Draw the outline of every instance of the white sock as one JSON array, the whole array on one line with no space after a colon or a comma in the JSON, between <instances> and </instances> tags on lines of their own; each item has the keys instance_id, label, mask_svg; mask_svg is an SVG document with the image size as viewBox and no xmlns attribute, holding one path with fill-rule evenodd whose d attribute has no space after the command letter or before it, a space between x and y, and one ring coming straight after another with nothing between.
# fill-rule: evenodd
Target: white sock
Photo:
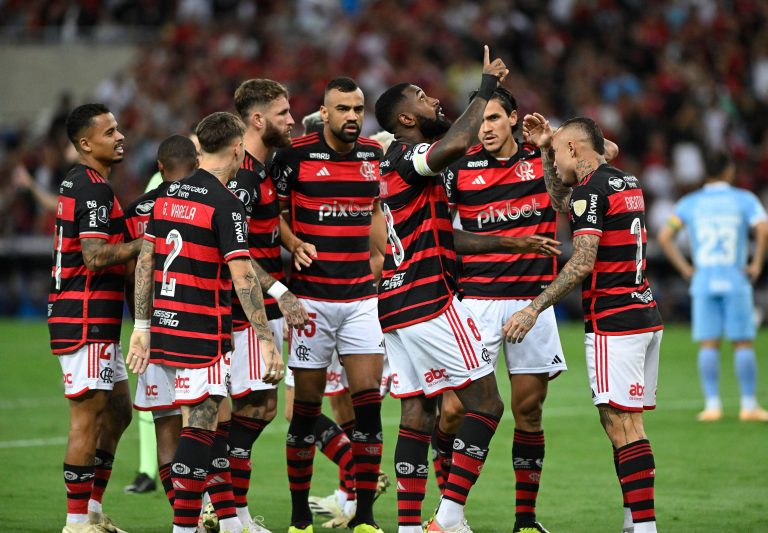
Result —
<instances>
[{"instance_id":1,"label":"white sock","mask_svg":"<svg viewBox=\"0 0 768 533\"><path fill-rule=\"evenodd\" d=\"M182 527L174 524L173 528L172 533L196 533L196 527Z\"/></svg>"},{"instance_id":2,"label":"white sock","mask_svg":"<svg viewBox=\"0 0 768 533\"><path fill-rule=\"evenodd\" d=\"M633 525L633 521L631 513L631 509L628 507L623 507L624 513L624 521L623 528L631 528Z\"/></svg>"},{"instance_id":3,"label":"white sock","mask_svg":"<svg viewBox=\"0 0 768 533\"><path fill-rule=\"evenodd\" d=\"M722 404L720 398L716 396L711 397L707 397L705 403L705 410L722 410Z\"/></svg>"},{"instance_id":4,"label":"white sock","mask_svg":"<svg viewBox=\"0 0 768 533\"><path fill-rule=\"evenodd\" d=\"M90 499L88 503L88 508L89 512L100 513L102 513L102 503L92 499Z\"/></svg>"},{"instance_id":5,"label":"white sock","mask_svg":"<svg viewBox=\"0 0 768 533\"><path fill-rule=\"evenodd\" d=\"M337 489L334 491L336 498L336 502L340 509L344 509L344 507L347 501L347 493L339 489Z\"/></svg>"},{"instance_id":6,"label":"white sock","mask_svg":"<svg viewBox=\"0 0 768 533\"><path fill-rule=\"evenodd\" d=\"M742 410L751 411L755 410L757 407L757 401L755 396L742 396L740 402Z\"/></svg>"},{"instance_id":7,"label":"white sock","mask_svg":"<svg viewBox=\"0 0 768 533\"><path fill-rule=\"evenodd\" d=\"M444 528L449 528L461 522L464 517L464 506L448 499L442 498L439 505L436 515L436 519L440 526Z\"/></svg>"},{"instance_id":8,"label":"white sock","mask_svg":"<svg viewBox=\"0 0 768 533\"><path fill-rule=\"evenodd\" d=\"M343 513L347 516L354 516L356 512L356 500L347 500L342 508Z\"/></svg>"},{"instance_id":9,"label":"white sock","mask_svg":"<svg viewBox=\"0 0 768 533\"><path fill-rule=\"evenodd\" d=\"M650 522L640 522L634 524L634 533L657 533L656 522L654 521Z\"/></svg>"},{"instance_id":10,"label":"white sock","mask_svg":"<svg viewBox=\"0 0 768 533\"><path fill-rule=\"evenodd\" d=\"M219 521L219 527L220 531L227 531L231 533L241 533L243 529L243 525L238 517L231 517Z\"/></svg>"},{"instance_id":11,"label":"white sock","mask_svg":"<svg viewBox=\"0 0 768 533\"><path fill-rule=\"evenodd\" d=\"M251 514L247 505L243 507L236 507L236 511L238 519L244 524L248 524L251 519Z\"/></svg>"},{"instance_id":12,"label":"white sock","mask_svg":"<svg viewBox=\"0 0 768 533\"><path fill-rule=\"evenodd\" d=\"M422 527L418 526L399 526L398 529L398 533L423 533Z\"/></svg>"},{"instance_id":13,"label":"white sock","mask_svg":"<svg viewBox=\"0 0 768 533\"><path fill-rule=\"evenodd\" d=\"M73 514L67 513L66 523L76 524L75 523L79 524L83 524L88 523L89 519L87 514Z\"/></svg>"},{"instance_id":14,"label":"white sock","mask_svg":"<svg viewBox=\"0 0 768 533\"><path fill-rule=\"evenodd\" d=\"M203 511L209 502L210 504L210 496L209 494L206 490L203 494L202 499L202 504L201 508Z\"/></svg>"}]
</instances>

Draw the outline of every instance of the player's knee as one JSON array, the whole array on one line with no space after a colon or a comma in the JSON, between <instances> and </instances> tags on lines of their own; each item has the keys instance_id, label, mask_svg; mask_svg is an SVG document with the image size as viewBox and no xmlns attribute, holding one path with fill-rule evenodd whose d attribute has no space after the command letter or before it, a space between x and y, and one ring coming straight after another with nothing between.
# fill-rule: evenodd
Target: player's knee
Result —
<instances>
[{"instance_id":1,"label":"player's knee","mask_svg":"<svg viewBox=\"0 0 768 533\"><path fill-rule=\"evenodd\" d=\"M531 402L512 409L516 425L520 429L527 431L538 431L541 429L542 417L542 410L540 404Z\"/></svg>"}]
</instances>

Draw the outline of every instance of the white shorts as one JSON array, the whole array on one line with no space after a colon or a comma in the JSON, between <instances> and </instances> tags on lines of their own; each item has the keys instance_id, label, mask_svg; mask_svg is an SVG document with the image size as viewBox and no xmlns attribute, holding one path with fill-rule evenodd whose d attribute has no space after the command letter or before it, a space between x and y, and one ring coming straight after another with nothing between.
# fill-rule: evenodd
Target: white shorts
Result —
<instances>
[{"instance_id":1,"label":"white shorts","mask_svg":"<svg viewBox=\"0 0 768 533\"><path fill-rule=\"evenodd\" d=\"M327 369L326 383L324 393L325 396L333 396L341 394L349 390L345 371L339 359L338 354L334 351L331 362ZM294 372L289 368L285 376L285 382L286 386L291 387L295 386Z\"/></svg>"},{"instance_id":2,"label":"white shorts","mask_svg":"<svg viewBox=\"0 0 768 533\"><path fill-rule=\"evenodd\" d=\"M567 368L559 336L553 307L549 307L540 314L534 326L526 336L522 343L506 342L503 335L502 326L513 314L529 305L531 300L501 299L478 299L466 298L461 300L478 320L484 344L491 354L493 367L495 368L503 346L508 374L548 374L551 380Z\"/></svg>"},{"instance_id":3,"label":"white shorts","mask_svg":"<svg viewBox=\"0 0 768 533\"><path fill-rule=\"evenodd\" d=\"M150 363L144 373L139 375L137 381L137 386L134 401L134 408L143 411L159 411L172 410L163 416L169 416L180 412L174 400L175 394L175 376L166 371L168 367L158 364Z\"/></svg>"},{"instance_id":4,"label":"white shorts","mask_svg":"<svg viewBox=\"0 0 768 533\"><path fill-rule=\"evenodd\" d=\"M391 386L391 396L398 398L422 394L430 398L447 390L463 388L469 383L494 372L490 354L483 344L481 334L471 313L456 297L443 314L429 320L385 333L387 354L392 371Z\"/></svg>"},{"instance_id":5,"label":"white shorts","mask_svg":"<svg viewBox=\"0 0 768 533\"><path fill-rule=\"evenodd\" d=\"M659 331L617 336L609 336L592 333L585 334L586 361L593 401L594 405L607 404L626 411L641 411L655 408L658 377L660 345L663 331Z\"/></svg>"},{"instance_id":6,"label":"white shorts","mask_svg":"<svg viewBox=\"0 0 768 533\"><path fill-rule=\"evenodd\" d=\"M289 349L288 366L294 368L326 368L331 364L332 356L335 349L339 356L365 354L384 354L383 337L378 317L377 298L371 298L363 300L348 302L331 302L306 299L299 299L307 310L310 320L308 325L300 329L291 328L289 339Z\"/></svg>"},{"instance_id":7,"label":"white shorts","mask_svg":"<svg viewBox=\"0 0 768 533\"><path fill-rule=\"evenodd\" d=\"M126 368L119 343L87 343L72 353L60 355L58 357L62 370L64 387L64 395L68 398L75 398L90 390L113 390L114 384L128 379Z\"/></svg>"},{"instance_id":8,"label":"white shorts","mask_svg":"<svg viewBox=\"0 0 768 533\"><path fill-rule=\"evenodd\" d=\"M230 365L232 352L228 352L212 365L200 368L185 368L166 365L164 366L169 382L174 384L174 401L176 405L196 404L211 396L221 396L225 397L229 395L230 381Z\"/></svg>"},{"instance_id":9,"label":"white shorts","mask_svg":"<svg viewBox=\"0 0 768 533\"><path fill-rule=\"evenodd\" d=\"M233 332L233 346L231 365L231 395L236 398L242 397L253 391L264 390L272 390L277 388L278 384L265 383L262 378L266 368L253 328L249 326L243 330ZM269 326L272 333L275 345L282 353L284 318L269 320Z\"/></svg>"},{"instance_id":10,"label":"white shorts","mask_svg":"<svg viewBox=\"0 0 768 533\"><path fill-rule=\"evenodd\" d=\"M389 393L391 389L392 375L392 371L389 362L388 356L385 354L383 361L383 368L381 381L380 386L380 394L383 398Z\"/></svg>"}]
</instances>

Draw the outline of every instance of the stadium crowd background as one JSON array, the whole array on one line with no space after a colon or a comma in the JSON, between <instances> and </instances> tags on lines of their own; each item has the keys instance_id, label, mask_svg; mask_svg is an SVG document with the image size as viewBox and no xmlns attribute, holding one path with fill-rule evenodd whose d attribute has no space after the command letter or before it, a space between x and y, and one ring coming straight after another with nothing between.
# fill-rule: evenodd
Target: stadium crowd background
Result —
<instances>
[{"instance_id":1,"label":"stadium crowd background","mask_svg":"<svg viewBox=\"0 0 768 533\"><path fill-rule=\"evenodd\" d=\"M126 159L109 177L124 205L137 196L155 170L155 152L160 141L172 133L187 133L195 122L210 112L230 109L235 88L246 78L267 77L284 82L291 91L292 114L297 120L318 108L325 83L337 74L355 77L367 96L364 135L380 130L372 111L376 97L391 84L409 79L440 100L448 116L456 118L479 77L482 44L490 44L493 55L502 57L512 70L505 84L517 98L520 114L538 110L556 123L579 113L594 118L622 149L616 165L640 177L648 207L648 230L652 238L663 224L677 198L702 184L705 153L715 150L729 152L737 163L737 185L751 190L768 203L768 31L768 2L744 0L492 0L477 2L462 0L141 0L0 0L0 41L109 43L134 43L139 51L133 63L93 87L91 100L103 102L115 113L126 137ZM54 111L23 124L0 124L0 237L51 234L54 217L41 208L19 178L19 165L26 168L40 187L55 194L72 158L62 124L69 110L80 103L64 92ZM16 266L0 283L0 314L43 314L47 295L49 258L28 265L17 259ZM652 283L666 320L687 317L687 285L671 269L652 240L648 252ZM756 290L758 306L768 308L768 290ZM578 317L580 300L574 295L571 308ZM568 236L566 220L561 220L560 237Z\"/></svg>"}]
</instances>

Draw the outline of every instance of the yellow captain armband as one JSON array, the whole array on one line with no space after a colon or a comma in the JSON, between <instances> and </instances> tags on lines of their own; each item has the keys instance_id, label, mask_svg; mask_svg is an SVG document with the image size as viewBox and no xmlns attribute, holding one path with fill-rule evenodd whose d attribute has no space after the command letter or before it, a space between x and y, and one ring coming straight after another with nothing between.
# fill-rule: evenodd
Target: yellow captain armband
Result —
<instances>
[{"instance_id":1,"label":"yellow captain armband","mask_svg":"<svg viewBox=\"0 0 768 533\"><path fill-rule=\"evenodd\" d=\"M684 225L680 219L675 215L673 215L668 218L666 225L671 229L676 232L680 230Z\"/></svg>"}]
</instances>

